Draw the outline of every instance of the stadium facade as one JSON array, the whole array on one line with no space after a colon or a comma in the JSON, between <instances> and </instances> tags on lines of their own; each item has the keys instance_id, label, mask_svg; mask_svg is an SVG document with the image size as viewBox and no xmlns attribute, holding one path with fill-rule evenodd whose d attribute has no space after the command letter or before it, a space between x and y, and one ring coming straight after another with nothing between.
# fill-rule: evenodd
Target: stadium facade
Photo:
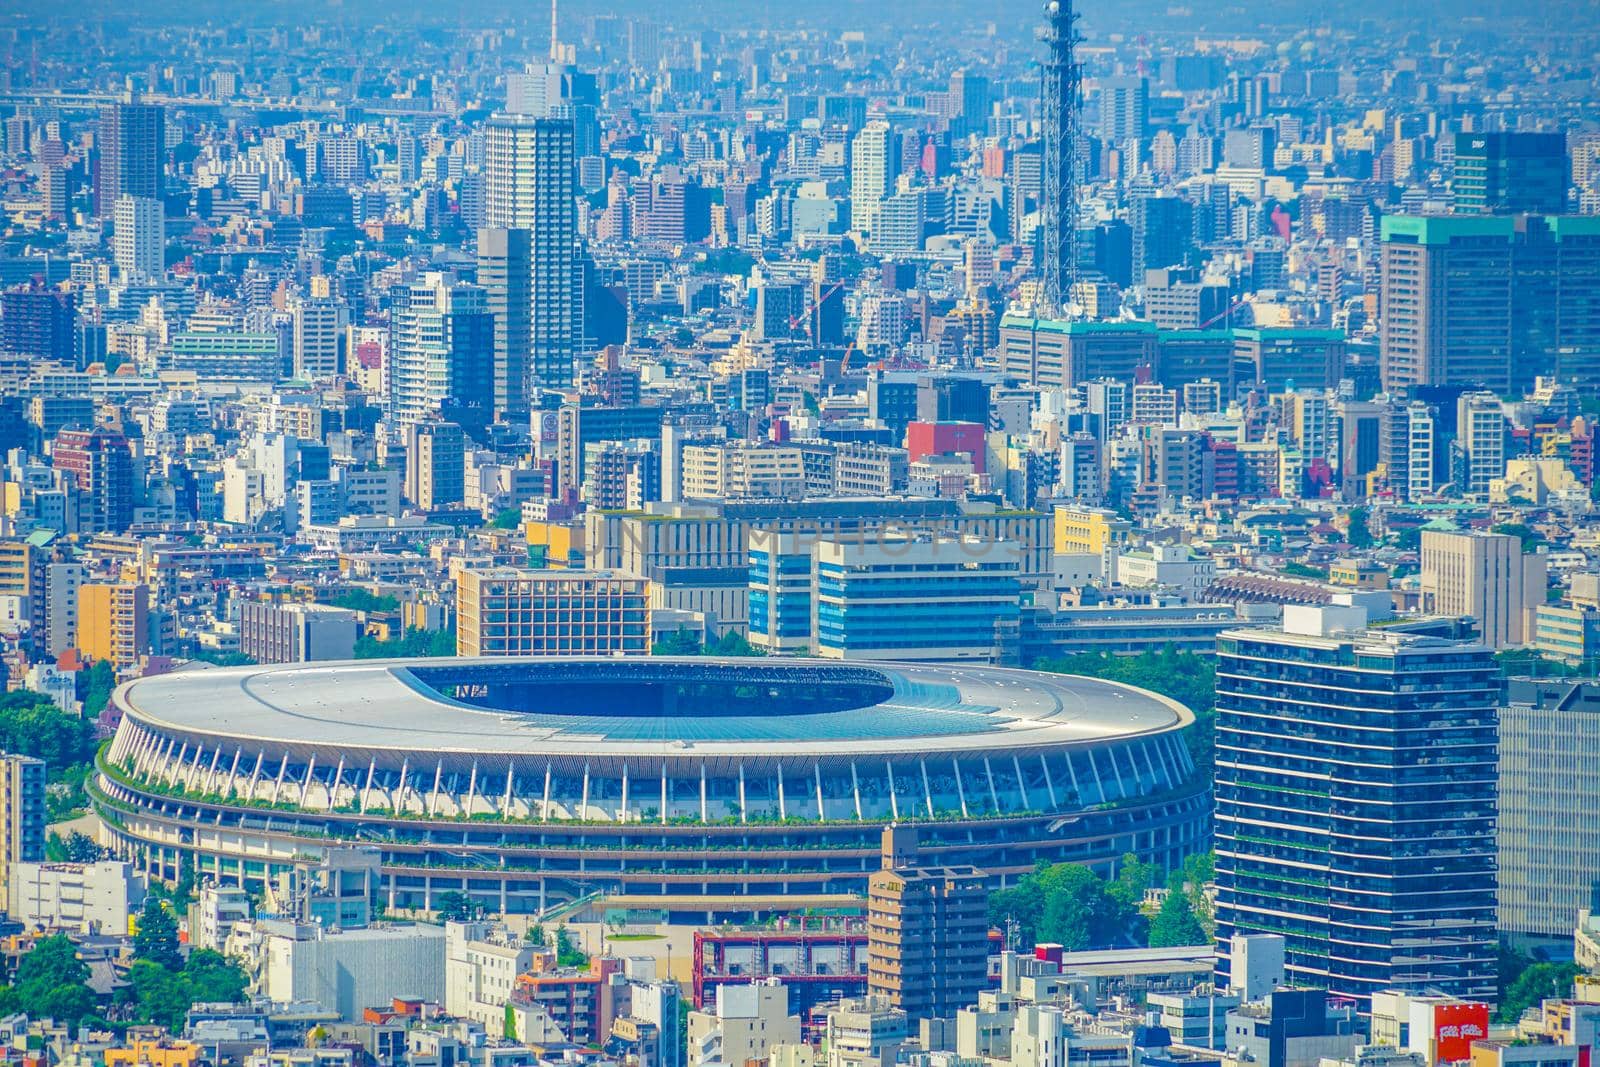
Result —
<instances>
[{"instance_id":1,"label":"stadium facade","mask_svg":"<svg viewBox=\"0 0 1600 1067\"><path fill-rule=\"evenodd\" d=\"M1149 692L1101 680L991 668L807 660L635 659L371 661L181 672L129 682L114 694L121 725L102 754L93 791L108 845L155 875L173 879L186 865L225 884L256 885L279 870L339 845L370 845L382 850L385 903L391 909L429 908L439 892L463 891L494 912L526 913L601 892L616 906L692 921L850 904L879 864L879 832L889 821L917 824L925 862L979 866L1002 886L1044 861L1081 861L1107 872L1128 852L1167 867L1208 844L1210 795L1179 734L1194 719L1186 708Z\"/></svg>"}]
</instances>

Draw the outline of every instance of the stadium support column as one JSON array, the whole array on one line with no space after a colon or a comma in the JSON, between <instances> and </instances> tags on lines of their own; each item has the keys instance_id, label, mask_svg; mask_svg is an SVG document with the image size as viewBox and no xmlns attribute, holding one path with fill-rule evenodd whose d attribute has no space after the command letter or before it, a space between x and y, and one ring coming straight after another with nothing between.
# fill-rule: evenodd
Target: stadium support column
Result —
<instances>
[{"instance_id":1,"label":"stadium support column","mask_svg":"<svg viewBox=\"0 0 1600 1067\"><path fill-rule=\"evenodd\" d=\"M1076 25L1078 18L1071 0L1046 0L1041 37L1048 49L1042 66L1042 181L1039 244L1041 292L1039 313L1041 317L1059 315L1068 302L1076 271L1077 187L1081 70L1074 53L1079 40Z\"/></svg>"},{"instance_id":2,"label":"stadium support column","mask_svg":"<svg viewBox=\"0 0 1600 1067\"><path fill-rule=\"evenodd\" d=\"M277 805L287 769L287 751L281 756L280 765L274 784L270 804Z\"/></svg>"},{"instance_id":3,"label":"stadium support column","mask_svg":"<svg viewBox=\"0 0 1600 1067\"><path fill-rule=\"evenodd\" d=\"M256 798L256 788L260 778L260 773L262 769L264 761L264 752L258 751L258 752L248 787L247 797L252 800Z\"/></svg>"},{"instance_id":4,"label":"stadium support column","mask_svg":"<svg viewBox=\"0 0 1600 1067\"><path fill-rule=\"evenodd\" d=\"M164 777L165 784L170 787L176 784L177 776L182 769L189 750L188 742L184 742L181 746L177 757L166 769Z\"/></svg>"},{"instance_id":5,"label":"stadium support column","mask_svg":"<svg viewBox=\"0 0 1600 1067\"><path fill-rule=\"evenodd\" d=\"M306 773L300 787L298 804L301 808L306 806L310 787L316 767L317 757L313 752L308 763Z\"/></svg>"}]
</instances>

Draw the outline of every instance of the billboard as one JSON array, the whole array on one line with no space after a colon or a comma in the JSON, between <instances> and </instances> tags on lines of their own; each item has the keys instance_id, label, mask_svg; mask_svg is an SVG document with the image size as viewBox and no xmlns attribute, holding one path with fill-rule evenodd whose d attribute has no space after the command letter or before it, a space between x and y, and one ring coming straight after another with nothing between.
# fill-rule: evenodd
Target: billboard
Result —
<instances>
[{"instance_id":1,"label":"billboard","mask_svg":"<svg viewBox=\"0 0 1600 1067\"><path fill-rule=\"evenodd\" d=\"M1433 1027L1434 1049L1434 1064L1470 1060L1472 1042L1488 1037L1489 1010L1487 1004L1477 1003L1435 1004Z\"/></svg>"}]
</instances>

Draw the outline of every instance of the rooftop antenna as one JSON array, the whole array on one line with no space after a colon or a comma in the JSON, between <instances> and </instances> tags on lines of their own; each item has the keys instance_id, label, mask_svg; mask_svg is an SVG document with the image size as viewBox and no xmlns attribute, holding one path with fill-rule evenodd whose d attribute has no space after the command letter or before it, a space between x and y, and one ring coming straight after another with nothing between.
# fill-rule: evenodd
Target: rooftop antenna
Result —
<instances>
[{"instance_id":1,"label":"rooftop antenna","mask_svg":"<svg viewBox=\"0 0 1600 1067\"><path fill-rule=\"evenodd\" d=\"M551 0L550 11L550 46L549 57L552 62L560 62L561 57L558 36L558 29L557 10L558 0Z\"/></svg>"},{"instance_id":2,"label":"rooftop antenna","mask_svg":"<svg viewBox=\"0 0 1600 1067\"><path fill-rule=\"evenodd\" d=\"M1074 50L1081 41L1073 0L1047 0L1044 6L1044 23L1039 35L1047 46L1041 77L1043 137L1040 252L1041 302L1044 315L1059 316L1066 306L1076 274L1077 183L1080 92L1082 71Z\"/></svg>"}]
</instances>

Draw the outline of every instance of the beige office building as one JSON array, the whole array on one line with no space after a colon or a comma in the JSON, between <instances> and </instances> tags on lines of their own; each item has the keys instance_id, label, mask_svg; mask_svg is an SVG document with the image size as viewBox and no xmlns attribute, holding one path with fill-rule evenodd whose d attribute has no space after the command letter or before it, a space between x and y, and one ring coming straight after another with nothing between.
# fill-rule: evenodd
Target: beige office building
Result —
<instances>
[{"instance_id":1,"label":"beige office building","mask_svg":"<svg viewBox=\"0 0 1600 1067\"><path fill-rule=\"evenodd\" d=\"M463 656L594 656L644 655L649 653L650 615L647 580L609 572L564 569L551 571L502 567L462 570L457 577L457 653Z\"/></svg>"},{"instance_id":2,"label":"beige office building","mask_svg":"<svg viewBox=\"0 0 1600 1067\"><path fill-rule=\"evenodd\" d=\"M1534 612L1546 599L1547 557L1542 553L1524 553L1520 538L1506 534L1424 530L1421 539L1421 583L1424 609L1434 614L1448 616L1471 616L1479 622L1482 642L1496 649L1521 646L1531 642L1534 635Z\"/></svg>"}]
</instances>

